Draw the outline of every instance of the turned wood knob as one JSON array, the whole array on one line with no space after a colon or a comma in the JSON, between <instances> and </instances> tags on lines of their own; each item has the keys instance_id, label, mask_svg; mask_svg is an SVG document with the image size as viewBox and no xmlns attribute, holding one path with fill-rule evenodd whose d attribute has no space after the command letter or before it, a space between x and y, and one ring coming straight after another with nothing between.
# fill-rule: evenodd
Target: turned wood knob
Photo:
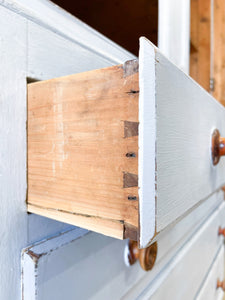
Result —
<instances>
[{"instance_id":1,"label":"turned wood knob","mask_svg":"<svg viewBox=\"0 0 225 300\"><path fill-rule=\"evenodd\" d=\"M220 157L225 155L225 138L220 136L219 130L215 129L212 136L212 157L213 165L215 165L219 163Z\"/></svg>"},{"instance_id":2,"label":"turned wood knob","mask_svg":"<svg viewBox=\"0 0 225 300\"><path fill-rule=\"evenodd\" d=\"M225 228L223 228L219 227L218 234L219 235L223 235L225 238Z\"/></svg>"},{"instance_id":3,"label":"turned wood knob","mask_svg":"<svg viewBox=\"0 0 225 300\"><path fill-rule=\"evenodd\" d=\"M126 254L127 255L128 263L129 265L133 265L138 259L143 270L148 271L152 269L155 263L157 255L157 242L154 243L148 247L143 249L139 249L138 246L137 242L132 240L129 240L128 246L128 250Z\"/></svg>"},{"instance_id":4,"label":"turned wood knob","mask_svg":"<svg viewBox=\"0 0 225 300\"><path fill-rule=\"evenodd\" d=\"M224 292L225 290L225 281L223 280L224 281L220 281L218 278L217 283L217 288L221 288Z\"/></svg>"}]
</instances>

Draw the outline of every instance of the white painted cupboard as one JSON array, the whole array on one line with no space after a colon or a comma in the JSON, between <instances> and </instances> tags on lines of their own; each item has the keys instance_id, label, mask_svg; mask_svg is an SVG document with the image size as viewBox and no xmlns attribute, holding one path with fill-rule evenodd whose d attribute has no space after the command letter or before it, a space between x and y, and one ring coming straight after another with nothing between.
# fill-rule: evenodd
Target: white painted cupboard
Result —
<instances>
[{"instance_id":1,"label":"white painted cupboard","mask_svg":"<svg viewBox=\"0 0 225 300\"><path fill-rule=\"evenodd\" d=\"M152 271L145 273L138 264L128 267L124 263L124 249L127 241L121 241L32 214L27 214L26 205L27 182L26 169L26 158L27 82L49 79L122 63L136 57L93 30L86 25L46 0L29 0L13 1L0 1L0 78L1 82L0 99L1 144L0 151L1 162L0 213L1 219L0 240L0 299L13 300L107 299L164 299L170 295L170 299L222 299L222 291L216 288L217 279L224 277L224 241L222 236L218 236L218 229L225 226L224 192L219 189L215 190L212 186L218 178L207 172L207 178L194 186L193 205L200 200L200 204L175 225L165 228L158 239L158 253L156 263ZM171 207L179 204L179 200L171 191ZM168 225L167 219L159 224L160 230ZM201 173L195 172L197 164L193 162L193 177ZM159 165L162 171L162 176L169 176L163 166ZM214 127L222 124L215 118ZM211 110L206 105L205 110L210 115ZM159 213L165 214L163 204ZM188 163L189 152L187 151L186 167ZM185 202L185 190L182 190L183 198ZM198 191L203 194L197 199ZM203 117L199 111L199 120ZM163 110L163 105L158 108ZM163 127L166 131L166 123ZM207 159L210 153L206 153ZM180 79L176 78L178 84Z\"/></svg>"}]
</instances>

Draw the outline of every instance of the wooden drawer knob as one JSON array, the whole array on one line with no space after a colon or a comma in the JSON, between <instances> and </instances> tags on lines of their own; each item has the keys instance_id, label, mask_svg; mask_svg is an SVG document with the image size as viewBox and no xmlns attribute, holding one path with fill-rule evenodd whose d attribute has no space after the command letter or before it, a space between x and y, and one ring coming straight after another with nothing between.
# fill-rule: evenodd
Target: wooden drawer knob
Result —
<instances>
[{"instance_id":1,"label":"wooden drawer knob","mask_svg":"<svg viewBox=\"0 0 225 300\"><path fill-rule=\"evenodd\" d=\"M225 290L225 281L223 280L224 281L220 281L218 278L217 283L217 288L221 288L224 292Z\"/></svg>"},{"instance_id":2,"label":"wooden drawer knob","mask_svg":"<svg viewBox=\"0 0 225 300\"><path fill-rule=\"evenodd\" d=\"M213 164L215 165L219 163L220 157L225 155L225 138L220 136L219 130L215 129L212 136L212 156Z\"/></svg>"},{"instance_id":3,"label":"wooden drawer knob","mask_svg":"<svg viewBox=\"0 0 225 300\"><path fill-rule=\"evenodd\" d=\"M154 243L148 247L143 249L139 249L138 246L137 242L132 240L129 240L128 247L127 251L125 251L126 255L125 259L128 260L128 265L133 265L139 258L139 262L143 270L148 271L152 269L155 263L157 255L157 242Z\"/></svg>"},{"instance_id":4,"label":"wooden drawer knob","mask_svg":"<svg viewBox=\"0 0 225 300\"><path fill-rule=\"evenodd\" d=\"M223 228L219 227L218 234L219 235L223 235L225 238L225 228Z\"/></svg>"}]
</instances>

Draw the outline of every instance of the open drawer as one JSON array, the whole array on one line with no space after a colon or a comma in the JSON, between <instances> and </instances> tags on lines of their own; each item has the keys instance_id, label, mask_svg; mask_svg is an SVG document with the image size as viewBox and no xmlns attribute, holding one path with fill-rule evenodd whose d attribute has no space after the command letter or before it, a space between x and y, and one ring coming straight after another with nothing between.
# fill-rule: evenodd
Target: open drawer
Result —
<instances>
[{"instance_id":1,"label":"open drawer","mask_svg":"<svg viewBox=\"0 0 225 300\"><path fill-rule=\"evenodd\" d=\"M221 135L225 135L225 109L195 82L170 62L146 38L141 38L139 60L128 61L121 65L39 82L28 84L28 211L82 227L121 239L130 238L139 241L139 246L144 247L156 239L158 234L169 226L178 221L215 191L225 184L225 160L218 161L224 144L218 144L219 137L214 135L214 130L218 129Z\"/></svg>"}]
</instances>

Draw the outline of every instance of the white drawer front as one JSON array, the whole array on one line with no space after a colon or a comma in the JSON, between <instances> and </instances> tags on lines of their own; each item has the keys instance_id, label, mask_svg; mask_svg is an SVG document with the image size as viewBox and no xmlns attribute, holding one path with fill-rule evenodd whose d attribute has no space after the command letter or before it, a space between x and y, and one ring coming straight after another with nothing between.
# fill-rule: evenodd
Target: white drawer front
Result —
<instances>
[{"instance_id":1,"label":"white drawer front","mask_svg":"<svg viewBox=\"0 0 225 300\"><path fill-rule=\"evenodd\" d=\"M139 162L140 214L140 243L144 247L154 235L163 230L172 223L176 222L197 205L225 183L225 159L221 158L219 163L215 167L212 162L211 148L212 132L217 128L222 136L225 136L225 109L203 89L162 55L147 39L141 37L139 64L139 83L140 87L139 108Z\"/></svg>"},{"instance_id":2,"label":"white drawer front","mask_svg":"<svg viewBox=\"0 0 225 300\"><path fill-rule=\"evenodd\" d=\"M170 295L170 299L177 300L189 300L194 299L202 284L220 248L224 242L224 238L218 235L218 228L225 225L225 204L223 203L200 228L178 253L177 251L175 258L170 261L158 278L156 278L137 295L135 295L137 286L126 295L125 299L145 299L162 300L167 299L168 295Z\"/></svg>"},{"instance_id":3,"label":"white drawer front","mask_svg":"<svg viewBox=\"0 0 225 300\"><path fill-rule=\"evenodd\" d=\"M201 289L196 298L196 300L222 300L224 296L224 292L219 288L218 289L216 288L218 279L222 281L224 278L224 247L223 245L220 249L218 254L214 262L212 267L209 272L205 281Z\"/></svg>"},{"instance_id":4,"label":"white drawer front","mask_svg":"<svg viewBox=\"0 0 225 300\"><path fill-rule=\"evenodd\" d=\"M111 300L124 298L127 299L137 299L145 290L152 290L152 282L155 282L160 273L167 269L171 261L175 259L180 250L192 237L202 225L204 221L210 219L210 212L219 210L216 208L223 200L224 195L222 191L213 195L190 214L172 228L161 235L158 242L158 252L156 264L151 272L144 272L138 263L129 268L126 267L123 260L123 254L126 241L120 241L92 233L76 240L76 232L67 233L49 240L44 241L27 249L23 255L23 278L24 300L43 300L48 299L61 300L63 295L69 300L72 294L74 298L83 299L107 299ZM212 242L211 252L207 252L206 259L208 260L206 264L205 269L209 266L213 256L217 249L223 242L222 238L217 239L216 233L214 232L209 235L211 236L215 234L215 238ZM225 219L220 225L225 226ZM38 259L35 261L35 254ZM33 251L33 255L29 256ZM33 281L33 285L29 284Z\"/></svg>"}]
</instances>

